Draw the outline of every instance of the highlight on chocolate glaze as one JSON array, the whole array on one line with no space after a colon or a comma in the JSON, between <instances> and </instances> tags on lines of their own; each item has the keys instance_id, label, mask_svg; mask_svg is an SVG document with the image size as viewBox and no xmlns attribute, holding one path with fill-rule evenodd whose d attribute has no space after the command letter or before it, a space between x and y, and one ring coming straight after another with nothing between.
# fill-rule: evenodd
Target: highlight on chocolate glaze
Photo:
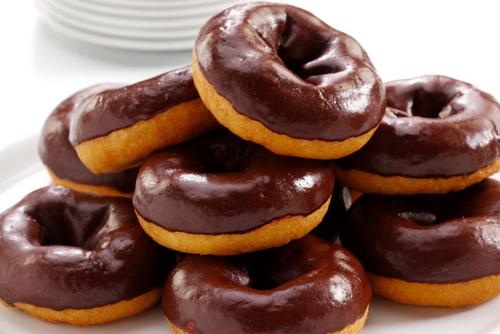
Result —
<instances>
[{"instance_id":1,"label":"highlight on chocolate glaze","mask_svg":"<svg viewBox=\"0 0 500 334\"><path fill-rule=\"evenodd\" d=\"M495 73L498 19L492 3L453 3L453 16L445 2L416 6L363 0L339 2L292 0L288 4L245 0L34 0L35 4L11 1L0 24L10 51L5 53L2 102L8 118L0 123L0 287L0 333L66 333L84 326L87 333L264 334L455 333L500 332L500 106ZM35 9L42 20L33 24ZM19 134L27 138L13 144Z\"/></svg>"}]
</instances>

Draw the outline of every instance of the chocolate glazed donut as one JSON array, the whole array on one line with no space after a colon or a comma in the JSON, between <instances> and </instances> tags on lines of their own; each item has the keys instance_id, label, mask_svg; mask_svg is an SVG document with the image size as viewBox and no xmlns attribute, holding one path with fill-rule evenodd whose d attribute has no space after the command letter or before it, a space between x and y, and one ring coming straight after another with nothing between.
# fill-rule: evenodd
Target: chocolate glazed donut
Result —
<instances>
[{"instance_id":1,"label":"chocolate glazed donut","mask_svg":"<svg viewBox=\"0 0 500 334\"><path fill-rule=\"evenodd\" d=\"M387 108L382 123L369 143L356 153L337 162L337 175L343 183L362 192L368 192L392 194L439 193L461 190L488 177L500 169L500 105L493 97L464 82L442 76L424 76L413 79L390 82L386 85L387 93Z\"/></svg>"},{"instance_id":2,"label":"chocolate glazed donut","mask_svg":"<svg viewBox=\"0 0 500 334\"><path fill-rule=\"evenodd\" d=\"M116 172L137 164L152 152L167 146L179 144L207 131L215 126L216 122L200 100L192 80L190 66L167 72L152 78L131 85L113 89L107 89L87 99L76 111L70 126L70 141L75 148L82 162L94 173Z\"/></svg>"},{"instance_id":3,"label":"chocolate glazed donut","mask_svg":"<svg viewBox=\"0 0 500 334\"><path fill-rule=\"evenodd\" d=\"M176 334L192 333L215 334L249 334L282 333L293 334L358 333L364 325L371 296L371 290L363 269L355 257L339 246L329 244L311 235L282 247L237 257L220 257L188 255L181 260L171 273L164 288L163 309L167 319Z\"/></svg>"},{"instance_id":4,"label":"chocolate glazed donut","mask_svg":"<svg viewBox=\"0 0 500 334\"><path fill-rule=\"evenodd\" d=\"M405 303L421 305L460 306L482 302L500 293L500 183L492 179L488 179L461 192L441 195L400 196L362 195L349 210L340 235L342 244L357 256L370 274L370 278L375 292L391 299Z\"/></svg>"},{"instance_id":5,"label":"chocolate glazed donut","mask_svg":"<svg viewBox=\"0 0 500 334\"><path fill-rule=\"evenodd\" d=\"M53 322L64 322L80 325L90 325L109 322L138 313L151 306L160 298L160 290L166 276L166 271L171 263L162 249L145 234L138 223L129 200L118 198L94 196L76 192L60 186L50 186L33 192L18 203L0 215L0 300L37 317Z\"/></svg>"},{"instance_id":6,"label":"chocolate glazed donut","mask_svg":"<svg viewBox=\"0 0 500 334\"><path fill-rule=\"evenodd\" d=\"M253 3L233 6L208 21L199 33L193 53L193 79L203 101L220 123L242 138L258 143L278 154L320 159L333 159L347 155L357 150L368 141L383 116L385 103L384 87L365 51L353 38L332 28L308 12L292 6L268 3Z\"/></svg>"},{"instance_id":7,"label":"chocolate glazed donut","mask_svg":"<svg viewBox=\"0 0 500 334\"><path fill-rule=\"evenodd\" d=\"M142 166L138 176L133 201L140 223L151 237L164 246L187 253L221 255L244 253L281 245L305 235L321 221L329 205L334 183L333 172L329 162L300 159L277 156L257 145L242 140L224 131L211 134L178 148L167 151L149 159Z\"/></svg>"},{"instance_id":8,"label":"chocolate glazed donut","mask_svg":"<svg viewBox=\"0 0 500 334\"><path fill-rule=\"evenodd\" d=\"M109 89L116 88L120 85L104 84L100 84L84 89L71 96L59 104L50 115L47 119L43 127L38 149L39 153L41 159L48 169L52 179L57 184L63 185L79 191L104 195L128 197L132 197L136 179L138 168L135 168L116 173L96 175L86 168L78 157L68 138L69 134L69 126L70 120L76 108L83 102L90 97L103 91Z\"/></svg>"}]
</instances>

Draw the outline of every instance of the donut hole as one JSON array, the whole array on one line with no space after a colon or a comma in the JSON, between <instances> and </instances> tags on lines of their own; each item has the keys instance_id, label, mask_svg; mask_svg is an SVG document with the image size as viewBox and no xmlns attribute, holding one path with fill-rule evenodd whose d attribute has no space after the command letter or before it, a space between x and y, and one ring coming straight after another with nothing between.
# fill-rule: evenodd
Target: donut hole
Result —
<instances>
[{"instance_id":1,"label":"donut hole","mask_svg":"<svg viewBox=\"0 0 500 334\"><path fill-rule=\"evenodd\" d=\"M280 264L275 262L276 261L270 261L266 264L262 264L267 260L265 259L261 259L261 265L254 265L247 267L248 273L250 279L249 284L250 287L256 290L271 290L277 288L282 285L298 277L304 273L300 270L284 270ZM271 262L271 265L267 265L270 263Z\"/></svg>"},{"instance_id":2,"label":"donut hole","mask_svg":"<svg viewBox=\"0 0 500 334\"><path fill-rule=\"evenodd\" d=\"M202 171L206 173L229 173L242 171L248 166L249 160L248 143L237 140L232 140L232 138L226 137L225 140L215 141L205 146L201 151L201 159Z\"/></svg>"},{"instance_id":3,"label":"donut hole","mask_svg":"<svg viewBox=\"0 0 500 334\"><path fill-rule=\"evenodd\" d=\"M330 47L330 37L321 35L315 28L315 26L304 20L296 17L293 14L289 13L276 51L278 56L286 67L292 72L303 80L315 84L319 84L318 76L333 74L344 71L347 68L339 62L332 61L332 57L325 57Z\"/></svg>"},{"instance_id":4,"label":"donut hole","mask_svg":"<svg viewBox=\"0 0 500 334\"><path fill-rule=\"evenodd\" d=\"M412 99L409 103L407 113L412 116L417 116L427 118L444 118L448 117L454 113L453 109L450 104L453 97L451 97L444 93L438 92L431 92L421 89L415 92Z\"/></svg>"},{"instance_id":5,"label":"donut hole","mask_svg":"<svg viewBox=\"0 0 500 334\"><path fill-rule=\"evenodd\" d=\"M328 63L317 61L319 57L323 54L323 50L319 50L300 57L301 55L294 54L294 52L284 48L283 46L278 49L278 55L288 69L303 80L312 83L317 83L317 77L332 74L339 73L345 70L345 67L340 64L332 63L334 62Z\"/></svg>"},{"instance_id":6,"label":"donut hole","mask_svg":"<svg viewBox=\"0 0 500 334\"><path fill-rule=\"evenodd\" d=\"M411 211L407 212L404 212L399 214L400 218L406 219L418 225L423 226L427 226L434 225L438 223L438 219L436 215L430 212L426 211Z\"/></svg>"},{"instance_id":7,"label":"donut hole","mask_svg":"<svg viewBox=\"0 0 500 334\"><path fill-rule=\"evenodd\" d=\"M316 245L311 241L313 237L301 242L294 242L278 249L270 249L251 254L244 255L241 263L245 263L245 268L248 274L250 287L257 290L271 290L279 287L289 282L318 268L318 264L329 251L329 247L327 243Z\"/></svg>"},{"instance_id":8,"label":"donut hole","mask_svg":"<svg viewBox=\"0 0 500 334\"><path fill-rule=\"evenodd\" d=\"M285 281L281 282L277 281L274 281L268 277L263 276L265 275L253 274L255 275L251 275L250 279L251 279L250 287L256 290L272 290L278 287L284 283L285 283Z\"/></svg>"},{"instance_id":9,"label":"donut hole","mask_svg":"<svg viewBox=\"0 0 500 334\"><path fill-rule=\"evenodd\" d=\"M38 240L40 246L64 246L75 247L87 250L91 250L94 244L92 238L103 224L107 221L109 213L106 207L100 208L98 210L86 211L71 207L67 207L56 205L55 207L36 210L31 214L32 217L40 227L40 234Z\"/></svg>"}]
</instances>

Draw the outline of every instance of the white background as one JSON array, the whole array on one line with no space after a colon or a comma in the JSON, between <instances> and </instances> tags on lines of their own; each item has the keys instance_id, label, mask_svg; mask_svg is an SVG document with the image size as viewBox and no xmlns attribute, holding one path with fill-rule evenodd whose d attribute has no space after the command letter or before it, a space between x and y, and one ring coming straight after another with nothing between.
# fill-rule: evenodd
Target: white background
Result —
<instances>
[{"instance_id":1,"label":"white background","mask_svg":"<svg viewBox=\"0 0 500 334\"><path fill-rule=\"evenodd\" d=\"M367 51L383 79L389 80L425 74L444 74L471 82L500 99L499 69L500 53L500 2L493 0L455 1L433 0L408 1L314 0L291 0L287 2L304 7L313 12L334 27L346 32L356 38ZM152 76L172 68L189 62L189 52L166 53L128 52L95 47L60 36L40 21L34 4L28 0L0 1L0 116L0 149L24 137L38 132L45 118L57 103L76 90L98 82L132 82Z\"/></svg>"}]
</instances>

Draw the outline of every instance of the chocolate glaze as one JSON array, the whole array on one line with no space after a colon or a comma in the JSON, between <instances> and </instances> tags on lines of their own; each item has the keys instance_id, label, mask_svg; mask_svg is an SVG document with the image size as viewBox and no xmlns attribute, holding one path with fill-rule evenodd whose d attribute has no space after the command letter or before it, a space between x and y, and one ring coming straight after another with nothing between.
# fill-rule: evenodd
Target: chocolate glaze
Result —
<instances>
[{"instance_id":1,"label":"chocolate glaze","mask_svg":"<svg viewBox=\"0 0 500 334\"><path fill-rule=\"evenodd\" d=\"M353 38L332 28L308 12L293 6L269 3L253 3L237 5L225 10L208 21L200 32L195 45L195 51L199 65L206 79L215 87L216 91L230 101L236 111L262 123L272 131L298 138L336 141L363 134L374 128L380 121L383 115L385 102L383 85L365 51Z\"/></svg>"},{"instance_id":2,"label":"chocolate glaze","mask_svg":"<svg viewBox=\"0 0 500 334\"><path fill-rule=\"evenodd\" d=\"M466 281L489 275L500 274L500 183L492 179L488 179L461 192L442 195L410 196L402 196L362 195L352 206L348 212L346 222L340 234L342 244L358 257L367 271L381 276L400 279L405 281L427 283L453 283Z\"/></svg>"},{"instance_id":3,"label":"chocolate glaze","mask_svg":"<svg viewBox=\"0 0 500 334\"><path fill-rule=\"evenodd\" d=\"M87 140L106 135L116 130L131 126L139 121L149 119L178 104L199 98L191 77L191 67L185 67L180 69L167 72L157 76L128 86L106 90L94 95L81 104L75 112L70 127L70 142L75 145Z\"/></svg>"},{"instance_id":4,"label":"chocolate glaze","mask_svg":"<svg viewBox=\"0 0 500 334\"><path fill-rule=\"evenodd\" d=\"M386 85L387 105L386 113L378 129L370 141L362 149L350 156L337 161L342 169L357 169L387 176L397 175L420 178L431 177L446 177L470 174L481 168L491 165L500 154L500 105L494 98L471 85L448 77L431 75L412 79L391 82Z\"/></svg>"},{"instance_id":5,"label":"chocolate glaze","mask_svg":"<svg viewBox=\"0 0 500 334\"><path fill-rule=\"evenodd\" d=\"M212 334L244 334L284 333L291 334L321 334L337 332L362 317L371 299L371 290L363 269L354 256L339 246L329 244L310 235L282 247L237 257L221 257L188 255L175 267L168 279L164 288L163 307L167 319L187 333Z\"/></svg>"},{"instance_id":6,"label":"chocolate glaze","mask_svg":"<svg viewBox=\"0 0 500 334\"><path fill-rule=\"evenodd\" d=\"M277 156L257 145L242 140L225 131L213 133L175 149L162 153L147 160L140 169L133 198L134 206L138 213L149 221L169 230L203 234L239 233L252 230L275 219L291 215L307 215L319 208L332 194L334 179L329 162L283 157Z\"/></svg>"},{"instance_id":7,"label":"chocolate glaze","mask_svg":"<svg viewBox=\"0 0 500 334\"><path fill-rule=\"evenodd\" d=\"M166 276L166 271L173 260L165 257L165 250L155 244L143 231L137 221L130 201L125 199L100 197L79 193L60 186L50 186L33 192L11 208L0 215L0 290L0 299L9 304L21 302L62 311L67 308L82 309L106 305L133 298L161 286Z\"/></svg>"},{"instance_id":8,"label":"chocolate glaze","mask_svg":"<svg viewBox=\"0 0 500 334\"><path fill-rule=\"evenodd\" d=\"M59 104L49 116L43 127L38 149L41 159L48 168L59 178L66 179L79 183L111 187L123 193L132 193L134 189L138 168L135 168L117 173L103 174L95 175L82 164L68 138L69 134L69 124L74 111L83 102L94 95L106 90L118 87L118 85L102 84L90 87L80 91L71 96Z\"/></svg>"}]
</instances>

